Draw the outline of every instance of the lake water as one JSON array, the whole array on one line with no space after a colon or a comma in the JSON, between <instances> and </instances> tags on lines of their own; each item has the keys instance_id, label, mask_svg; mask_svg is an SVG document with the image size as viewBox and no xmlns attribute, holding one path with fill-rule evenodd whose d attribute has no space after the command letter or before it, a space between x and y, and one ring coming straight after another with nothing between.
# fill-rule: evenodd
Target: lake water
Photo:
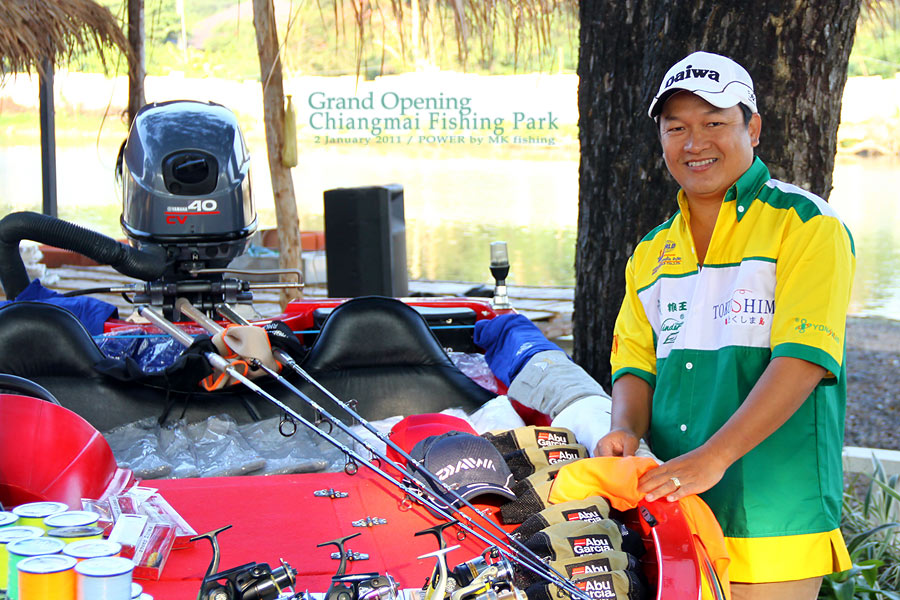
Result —
<instances>
[{"instance_id":1,"label":"lake water","mask_svg":"<svg viewBox=\"0 0 900 600\"><path fill-rule=\"evenodd\" d=\"M403 184L409 273L413 279L491 281L487 266L489 242L502 239L508 242L511 262L509 284L565 286L574 285L574 256L578 202L578 161L573 149L547 148L467 157L460 151L455 158L420 147L417 154L377 153L368 148L326 147L301 147L300 165L293 171L302 229L323 229L322 192L331 188L394 183ZM835 170L831 202L851 229L856 243L858 264L851 306L851 313L900 319L900 186L900 160L870 159L840 159ZM57 151L59 216L115 237L122 237L118 222L122 202L112 176L117 147L60 146ZM0 146L0 215L15 210L41 210L40 147L30 146ZM275 227L275 215L269 183L258 152L253 160L255 197L262 227Z\"/></svg>"}]
</instances>

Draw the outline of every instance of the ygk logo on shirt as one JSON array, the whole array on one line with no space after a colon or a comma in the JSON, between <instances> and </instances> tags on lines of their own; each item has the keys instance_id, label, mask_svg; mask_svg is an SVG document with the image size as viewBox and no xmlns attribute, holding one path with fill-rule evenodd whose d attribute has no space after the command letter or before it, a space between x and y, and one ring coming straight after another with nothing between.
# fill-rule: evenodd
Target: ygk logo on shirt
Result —
<instances>
[{"instance_id":1,"label":"ygk logo on shirt","mask_svg":"<svg viewBox=\"0 0 900 600\"><path fill-rule=\"evenodd\" d=\"M767 325L775 311L775 299L761 297L749 289L736 289L727 300L713 306L713 321L723 320L725 325Z\"/></svg>"},{"instance_id":2,"label":"ygk logo on shirt","mask_svg":"<svg viewBox=\"0 0 900 600\"><path fill-rule=\"evenodd\" d=\"M599 553L613 550L610 539L607 535L597 534L568 538L571 547L576 556Z\"/></svg>"},{"instance_id":3,"label":"ygk logo on shirt","mask_svg":"<svg viewBox=\"0 0 900 600\"><path fill-rule=\"evenodd\" d=\"M591 573L608 572L612 570L609 559L603 558L586 561L578 565L570 565L566 566L567 576L570 578L577 575L582 575Z\"/></svg>"},{"instance_id":4,"label":"ygk logo on shirt","mask_svg":"<svg viewBox=\"0 0 900 600\"><path fill-rule=\"evenodd\" d=\"M536 441L539 447L544 447L561 445L565 445L569 442L567 438L564 434L548 431L542 431L538 430L536 433Z\"/></svg>"},{"instance_id":5,"label":"ygk logo on shirt","mask_svg":"<svg viewBox=\"0 0 900 600\"><path fill-rule=\"evenodd\" d=\"M841 339L832 328L826 325L822 324L808 322L806 319L796 318L794 320L796 324L795 329L802 334L808 332L806 331L824 333L840 345Z\"/></svg>"},{"instance_id":6,"label":"ygk logo on shirt","mask_svg":"<svg viewBox=\"0 0 900 600\"><path fill-rule=\"evenodd\" d=\"M603 520L603 516L596 507L592 509L587 509L564 511L562 513L563 518L567 521L572 522L578 521L593 522L597 522Z\"/></svg>"}]
</instances>

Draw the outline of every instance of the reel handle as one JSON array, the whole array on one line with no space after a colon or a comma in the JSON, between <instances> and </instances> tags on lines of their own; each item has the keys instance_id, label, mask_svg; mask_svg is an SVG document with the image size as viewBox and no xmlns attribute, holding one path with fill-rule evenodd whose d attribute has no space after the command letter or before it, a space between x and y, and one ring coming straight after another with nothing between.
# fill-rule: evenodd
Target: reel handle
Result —
<instances>
[{"instance_id":1,"label":"reel handle","mask_svg":"<svg viewBox=\"0 0 900 600\"><path fill-rule=\"evenodd\" d=\"M424 529L415 533L414 536L419 536L432 534L437 538L439 549L444 549L446 546L446 542L442 535L443 531L447 528L458 524L458 520L454 520L438 524L432 527Z\"/></svg>"},{"instance_id":2,"label":"reel handle","mask_svg":"<svg viewBox=\"0 0 900 600\"><path fill-rule=\"evenodd\" d=\"M206 573L206 578L209 578L213 574L217 573L220 560L220 550L217 538L217 535L233 526L230 524L214 530L190 538L191 542L197 541L201 539L208 539L212 546L213 554L212 559Z\"/></svg>"},{"instance_id":3,"label":"reel handle","mask_svg":"<svg viewBox=\"0 0 900 600\"><path fill-rule=\"evenodd\" d=\"M340 556L340 563L337 571L334 577L339 577L345 574L347 559L347 554L345 550L344 545L347 541L361 535L361 531L347 536L318 544L317 547L321 547L329 545L333 545L337 546Z\"/></svg>"}]
</instances>

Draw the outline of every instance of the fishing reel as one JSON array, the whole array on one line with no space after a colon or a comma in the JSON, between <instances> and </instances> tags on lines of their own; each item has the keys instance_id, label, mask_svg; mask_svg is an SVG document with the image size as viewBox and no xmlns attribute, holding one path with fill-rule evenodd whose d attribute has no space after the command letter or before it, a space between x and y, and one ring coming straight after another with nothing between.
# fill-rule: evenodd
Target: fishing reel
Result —
<instances>
[{"instance_id":1,"label":"fishing reel","mask_svg":"<svg viewBox=\"0 0 900 600\"><path fill-rule=\"evenodd\" d=\"M514 586L513 579L514 571L509 561L501 555L496 547L487 548L480 556L456 566L448 571L446 555L459 545L443 548L418 558L434 557L438 560L431 577L426 585L424 600L526 600L525 593Z\"/></svg>"},{"instance_id":2,"label":"fishing reel","mask_svg":"<svg viewBox=\"0 0 900 600\"><path fill-rule=\"evenodd\" d=\"M191 541L202 539L209 539L213 549L213 556L202 583L196 600L274 600L279 597L284 589L293 586L296 580L297 571L282 559L281 566L273 570L267 563L249 563L217 573L220 556L217 535L232 526L228 525L204 534L192 537Z\"/></svg>"},{"instance_id":3,"label":"fishing reel","mask_svg":"<svg viewBox=\"0 0 900 600\"><path fill-rule=\"evenodd\" d=\"M397 600L398 591L399 587L391 575L374 573L345 574L347 560L353 560L354 554L349 553L345 548L345 542L362 534L356 533L338 539L318 544L317 548L328 545L334 545L338 547L337 557L341 560L336 574L332 578L332 583L325 595L324 600Z\"/></svg>"}]
</instances>

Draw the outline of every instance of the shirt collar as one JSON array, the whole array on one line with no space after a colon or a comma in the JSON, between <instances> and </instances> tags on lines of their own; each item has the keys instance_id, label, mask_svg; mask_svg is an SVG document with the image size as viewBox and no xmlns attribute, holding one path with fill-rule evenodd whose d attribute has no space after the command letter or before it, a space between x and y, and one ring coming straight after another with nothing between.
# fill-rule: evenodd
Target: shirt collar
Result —
<instances>
[{"instance_id":1,"label":"shirt collar","mask_svg":"<svg viewBox=\"0 0 900 600\"><path fill-rule=\"evenodd\" d=\"M759 157L755 157L751 165L727 191L723 200L724 204L735 200L736 219L740 221L752 203L756 198L759 191L762 187L771 177L768 169ZM680 189L677 196L678 205L685 219L689 219L689 211L687 199L683 189Z\"/></svg>"},{"instance_id":2,"label":"shirt collar","mask_svg":"<svg viewBox=\"0 0 900 600\"><path fill-rule=\"evenodd\" d=\"M736 200L736 219L740 221L756 198L759 191L762 187L771 177L769 172L766 166L759 157L755 157L753 162L746 172L729 189L725 194L724 202Z\"/></svg>"}]
</instances>

